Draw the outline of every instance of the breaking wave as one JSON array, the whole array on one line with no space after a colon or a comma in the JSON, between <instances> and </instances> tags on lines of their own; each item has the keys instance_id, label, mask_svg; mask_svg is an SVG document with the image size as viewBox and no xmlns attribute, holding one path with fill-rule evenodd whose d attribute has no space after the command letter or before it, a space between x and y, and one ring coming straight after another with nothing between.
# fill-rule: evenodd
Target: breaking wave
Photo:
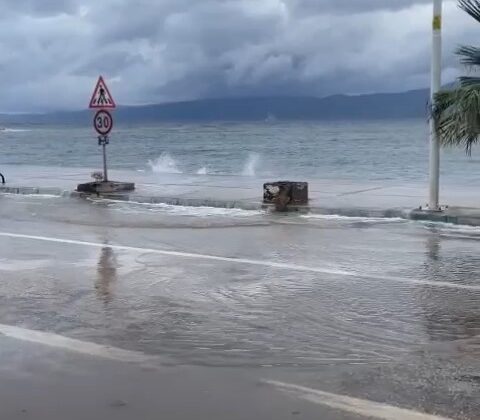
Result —
<instances>
[{"instance_id":1,"label":"breaking wave","mask_svg":"<svg viewBox=\"0 0 480 420\"><path fill-rule=\"evenodd\" d=\"M352 216L348 216L333 214L306 214L299 217L306 219L320 220L337 221L355 222L376 223L380 222L387 223L393 223L404 222L408 221L407 219L398 217L370 217Z\"/></svg>"},{"instance_id":2,"label":"breaking wave","mask_svg":"<svg viewBox=\"0 0 480 420\"><path fill-rule=\"evenodd\" d=\"M29 132L33 130L29 129L21 129L7 128L3 128L5 129L0 129L0 133L3 132L17 133L18 132Z\"/></svg>"},{"instance_id":3,"label":"breaking wave","mask_svg":"<svg viewBox=\"0 0 480 420\"><path fill-rule=\"evenodd\" d=\"M185 171L182 170L178 167L184 167L167 152L163 152L160 156L152 160L148 160L147 165L153 173L164 174L187 174L187 173L199 175L238 175L248 177L253 177L257 175L261 160L259 153L250 153L243 165L239 173L233 173L227 170L217 170L204 163L200 163L202 166L198 170L192 169Z\"/></svg>"},{"instance_id":4,"label":"breaking wave","mask_svg":"<svg viewBox=\"0 0 480 420\"><path fill-rule=\"evenodd\" d=\"M250 153L248 158L243 168L241 175L244 176L255 176L257 172L258 166L260 162L260 155L256 153Z\"/></svg>"},{"instance_id":5,"label":"breaking wave","mask_svg":"<svg viewBox=\"0 0 480 420\"><path fill-rule=\"evenodd\" d=\"M182 174L182 171L177 167L177 163L173 157L169 153L164 152L157 158L153 160L149 160L148 163L153 173L158 173Z\"/></svg>"},{"instance_id":6,"label":"breaking wave","mask_svg":"<svg viewBox=\"0 0 480 420\"><path fill-rule=\"evenodd\" d=\"M131 201L126 201L110 199L89 199L94 203L105 204L114 209L126 213L135 214L147 212L154 213L161 213L170 215L200 217L244 217L261 216L267 213L262 210L247 210L236 208L229 208L202 206L192 206L174 205L162 203L146 203Z\"/></svg>"}]
</instances>

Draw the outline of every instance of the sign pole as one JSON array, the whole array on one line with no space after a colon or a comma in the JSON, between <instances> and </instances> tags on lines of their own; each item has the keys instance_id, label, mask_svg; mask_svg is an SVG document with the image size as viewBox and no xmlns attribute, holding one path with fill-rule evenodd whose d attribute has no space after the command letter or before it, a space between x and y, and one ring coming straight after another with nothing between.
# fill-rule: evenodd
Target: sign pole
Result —
<instances>
[{"instance_id":1,"label":"sign pole","mask_svg":"<svg viewBox=\"0 0 480 420\"><path fill-rule=\"evenodd\" d=\"M106 145L107 144L103 143L103 157L104 175L104 181L107 182L108 180L107 163L106 149Z\"/></svg>"},{"instance_id":2,"label":"sign pole","mask_svg":"<svg viewBox=\"0 0 480 420\"><path fill-rule=\"evenodd\" d=\"M98 194L103 193L124 192L133 191L135 188L135 184L130 182L125 182L109 181L108 175L107 158L107 151L106 147L109 143L109 134L113 127L113 119L112 114L108 111L116 108L115 102L102 76L100 76L95 87L90 101L89 108L96 111L93 120L93 126L98 136L98 145L102 146L103 164L103 174L97 174L96 172L91 176L97 181L77 185L77 191L81 192ZM101 182L98 178L102 178Z\"/></svg>"},{"instance_id":3,"label":"sign pole","mask_svg":"<svg viewBox=\"0 0 480 420\"><path fill-rule=\"evenodd\" d=\"M103 173L104 171L103 181L106 182L108 181L107 159L106 149L106 145L110 143L109 142L108 136L101 136L97 139L99 139L99 145L102 145L103 153Z\"/></svg>"},{"instance_id":4,"label":"sign pole","mask_svg":"<svg viewBox=\"0 0 480 420\"><path fill-rule=\"evenodd\" d=\"M441 73L442 39L442 0L433 0L433 26L432 49L431 78L431 106L435 107L435 95L441 88ZM432 117L430 120L430 130L429 185L429 198L428 209L431 211L440 211L439 200L439 177L440 155L440 147L436 129L436 120Z\"/></svg>"},{"instance_id":5,"label":"sign pole","mask_svg":"<svg viewBox=\"0 0 480 420\"><path fill-rule=\"evenodd\" d=\"M109 139L108 135L113 127L113 119L111 115L108 111L102 109L95 114L93 124L95 129L99 135L98 138L98 145L102 146L103 158L103 182L107 182L108 180L107 162L106 151L106 145L109 144Z\"/></svg>"}]
</instances>

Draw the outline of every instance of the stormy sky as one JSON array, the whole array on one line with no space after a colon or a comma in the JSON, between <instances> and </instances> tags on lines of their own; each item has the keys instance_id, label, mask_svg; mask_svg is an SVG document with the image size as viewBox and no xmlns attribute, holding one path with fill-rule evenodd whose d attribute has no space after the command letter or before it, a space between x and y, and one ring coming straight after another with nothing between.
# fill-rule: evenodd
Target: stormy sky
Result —
<instances>
[{"instance_id":1,"label":"stormy sky","mask_svg":"<svg viewBox=\"0 0 480 420\"><path fill-rule=\"evenodd\" d=\"M399 91L429 86L431 0L0 0L0 112L40 111L85 108L98 74L104 75L117 102L124 104L138 104L210 97L257 95L310 95L323 96L331 94ZM477 43L480 26L458 9L455 1L444 0L444 80L452 80L462 69L457 63L453 51L461 43Z\"/></svg>"}]
</instances>

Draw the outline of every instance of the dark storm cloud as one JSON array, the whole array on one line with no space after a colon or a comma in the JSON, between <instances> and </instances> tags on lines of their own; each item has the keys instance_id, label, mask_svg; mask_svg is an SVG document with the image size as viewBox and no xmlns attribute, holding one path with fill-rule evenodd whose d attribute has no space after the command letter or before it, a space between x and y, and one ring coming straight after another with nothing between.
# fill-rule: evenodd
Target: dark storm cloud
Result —
<instances>
[{"instance_id":1,"label":"dark storm cloud","mask_svg":"<svg viewBox=\"0 0 480 420\"><path fill-rule=\"evenodd\" d=\"M414 5L423 4L431 4L433 0L319 0L287 0L288 4L295 9L304 13L314 12L352 13L361 12L366 13L378 10L396 10L408 8Z\"/></svg>"},{"instance_id":2,"label":"dark storm cloud","mask_svg":"<svg viewBox=\"0 0 480 420\"><path fill-rule=\"evenodd\" d=\"M192 98L233 95L307 94L316 95L410 89L428 85L431 14L431 0L82 0L0 1L0 108L5 111L40 110L68 107L76 108L85 106L95 79L100 73L105 74L118 103L141 103ZM477 27L457 9L454 2L445 0L446 76L453 77L458 70L451 52L458 43L465 41L475 42Z\"/></svg>"}]
</instances>

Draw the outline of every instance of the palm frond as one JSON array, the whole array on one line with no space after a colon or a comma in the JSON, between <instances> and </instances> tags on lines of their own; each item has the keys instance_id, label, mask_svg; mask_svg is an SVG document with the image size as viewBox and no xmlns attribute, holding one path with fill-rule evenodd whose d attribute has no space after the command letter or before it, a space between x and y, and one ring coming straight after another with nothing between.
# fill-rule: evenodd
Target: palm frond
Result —
<instances>
[{"instance_id":1,"label":"palm frond","mask_svg":"<svg viewBox=\"0 0 480 420\"><path fill-rule=\"evenodd\" d=\"M462 46L457 49L456 53L461 57L460 60L461 63L468 66L480 66L480 48L475 47L471 46Z\"/></svg>"},{"instance_id":2,"label":"palm frond","mask_svg":"<svg viewBox=\"0 0 480 420\"><path fill-rule=\"evenodd\" d=\"M444 146L463 146L467 154L471 154L472 146L480 141L480 77L465 76L458 78L458 86L451 90L441 91L435 95L432 108L432 116L440 143ZM480 66L480 48L472 46L461 46L457 51L461 63L467 66ZM459 7L480 23L480 0L458 0Z\"/></svg>"},{"instance_id":3,"label":"palm frond","mask_svg":"<svg viewBox=\"0 0 480 420\"><path fill-rule=\"evenodd\" d=\"M457 95L455 90L447 90L438 92L435 96L435 104L433 107L433 117L437 119L441 118L444 112L452 106L455 102Z\"/></svg>"},{"instance_id":4,"label":"palm frond","mask_svg":"<svg viewBox=\"0 0 480 420\"><path fill-rule=\"evenodd\" d=\"M449 91L443 91L437 94L435 98L435 104L433 110L433 116L438 137L442 146L463 146L467 154L471 154L472 146L479 141L480 135L480 84L462 87Z\"/></svg>"},{"instance_id":5,"label":"palm frond","mask_svg":"<svg viewBox=\"0 0 480 420\"><path fill-rule=\"evenodd\" d=\"M458 78L458 79L460 86L466 88L478 85L480 85L480 79L479 77L467 76L462 76Z\"/></svg>"},{"instance_id":6,"label":"palm frond","mask_svg":"<svg viewBox=\"0 0 480 420\"><path fill-rule=\"evenodd\" d=\"M480 22L480 1L478 0L459 0L458 4L460 5L458 6L472 17L479 22Z\"/></svg>"}]
</instances>

